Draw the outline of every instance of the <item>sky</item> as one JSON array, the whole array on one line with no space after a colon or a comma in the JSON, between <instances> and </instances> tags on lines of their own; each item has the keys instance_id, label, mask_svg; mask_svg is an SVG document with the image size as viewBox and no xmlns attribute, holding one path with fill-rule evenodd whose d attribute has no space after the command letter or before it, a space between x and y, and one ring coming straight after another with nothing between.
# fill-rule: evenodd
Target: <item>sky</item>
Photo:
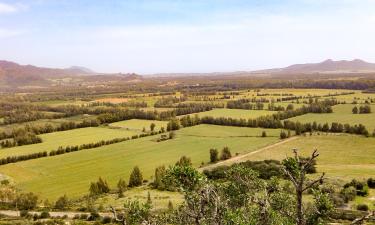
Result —
<instances>
[{"instance_id":1,"label":"sky","mask_svg":"<svg viewBox=\"0 0 375 225\"><path fill-rule=\"evenodd\" d=\"M244 71L282 67L297 63L318 62L328 59L338 60L359 58L371 62L375 62L375 0L151 0L0 0L0 59L46 67L63 68L74 66L83 66L98 72L151 74L156 73L183 73Z\"/></svg>"}]
</instances>

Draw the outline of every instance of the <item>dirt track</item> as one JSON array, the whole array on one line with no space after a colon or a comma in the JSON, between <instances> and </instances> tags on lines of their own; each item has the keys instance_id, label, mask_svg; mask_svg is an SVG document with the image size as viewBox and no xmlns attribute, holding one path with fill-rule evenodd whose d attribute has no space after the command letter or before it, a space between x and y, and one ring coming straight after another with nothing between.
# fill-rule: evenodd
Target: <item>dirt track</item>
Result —
<instances>
[{"instance_id":1,"label":"dirt track","mask_svg":"<svg viewBox=\"0 0 375 225\"><path fill-rule=\"evenodd\" d=\"M205 170L206 169L211 169L217 167L217 166L228 165L238 162L240 162L245 158L246 158L251 155L264 151L269 149L283 144L299 138L299 136L294 136L292 137L279 142L275 143L259 149L255 151L251 152L241 155L233 157L227 160L223 161L200 168L198 169L201 171Z\"/></svg>"}]
</instances>

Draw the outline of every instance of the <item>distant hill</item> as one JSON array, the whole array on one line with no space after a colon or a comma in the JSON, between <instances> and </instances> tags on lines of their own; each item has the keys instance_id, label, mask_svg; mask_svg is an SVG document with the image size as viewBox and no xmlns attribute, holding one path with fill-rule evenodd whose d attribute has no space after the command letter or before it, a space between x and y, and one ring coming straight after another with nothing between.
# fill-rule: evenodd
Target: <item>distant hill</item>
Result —
<instances>
[{"instance_id":1,"label":"distant hill","mask_svg":"<svg viewBox=\"0 0 375 225\"><path fill-rule=\"evenodd\" d=\"M337 73L344 72L348 73L371 72L375 72L375 63L369 63L359 59L351 60L353 61L344 60L336 61L329 59L319 63L295 64L284 68L268 69L264 70L254 71L252 72L259 73L279 73L288 74L305 73L303 74L310 73Z\"/></svg>"},{"instance_id":2,"label":"distant hill","mask_svg":"<svg viewBox=\"0 0 375 225\"><path fill-rule=\"evenodd\" d=\"M81 82L87 82L94 83L92 82L115 81L122 81L137 80L141 78L139 75L133 74L100 74L93 71L84 67L74 66L65 69L49 68L38 67L31 65L21 65L10 61L0 60L0 86L22 86L26 85L43 86L52 84L56 84L55 80L58 80L59 85L63 79L65 83L66 82L70 82L74 83ZM75 78L73 79L64 79L65 78Z\"/></svg>"}]
</instances>

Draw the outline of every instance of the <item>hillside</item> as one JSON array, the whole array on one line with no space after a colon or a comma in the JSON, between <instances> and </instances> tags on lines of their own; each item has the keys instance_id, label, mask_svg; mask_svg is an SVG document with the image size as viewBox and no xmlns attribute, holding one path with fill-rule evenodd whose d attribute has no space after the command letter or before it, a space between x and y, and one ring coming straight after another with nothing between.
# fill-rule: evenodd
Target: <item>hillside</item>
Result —
<instances>
[{"instance_id":1,"label":"hillside","mask_svg":"<svg viewBox=\"0 0 375 225\"><path fill-rule=\"evenodd\" d=\"M39 67L31 65L21 65L10 61L0 60L0 86L23 86L27 85L36 86L42 86L56 84L56 79L60 85L63 80L64 84L68 84L65 82L87 82L92 83L92 82L115 81L124 81L135 80L140 79L140 76L133 74L100 74L86 68L77 66L73 66L69 68L64 69ZM75 78L73 79L63 79L65 78Z\"/></svg>"},{"instance_id":2,"label":"hillside","mask_svg":"<svg viewBox=\"0 0 375 225\"><path fill-rule=\"evenodd\" d=\"M353 61L345 60L336 61L329 59L322 62L318 63L295 64L284 68L266 69L267 70L253 71L256 73L281 73L285 74L287 73L291 74L302 73L327 73L344 72L348 73L371 72L375 72L375 63L370 63L359 59L351 60Z\"/></svg>"}]
</instances>

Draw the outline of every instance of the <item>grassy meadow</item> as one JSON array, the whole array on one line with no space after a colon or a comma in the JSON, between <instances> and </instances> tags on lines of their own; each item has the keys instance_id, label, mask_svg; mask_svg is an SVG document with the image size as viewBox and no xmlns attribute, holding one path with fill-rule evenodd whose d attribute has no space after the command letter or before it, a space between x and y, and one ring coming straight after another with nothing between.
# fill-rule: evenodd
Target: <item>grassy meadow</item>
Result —
<instances>
[{"instance_id":1,"label":"grassy meadow","mask_svg":"<svg viewBox=\"0 0 375 225\"><path fill-rule=\"evenodd\" d=\"M20 189L35 192L46 198L55 199L65 193L71 197L78 197L83 194L87 193L90 182L97 180L99 176L108 180L109 184L113 187L121 177L128 180L130 174L133 167L138 165L143 173L144 179L150 180L156 167L162 165L169 165L175 163L181 156L185 155L191 158L194 166L198 167L202 163L208 163L209 159L209 148L216 148L220 150L225 146L229 147L233 155L251 152L265 146L278 142L280 130L266 130L268 137L263 138L259 136L264 129L227 127L208 125L200 125L193 127L185 128L177 131L175 139L160 142L156 142L157 136L152 136L115 144L93 149L80 151L52 157L43 158L5 165L0 167L0 173L9 176L17 185Z\"/></svg>"},{"instance_id":2,"label":"grassy meadow","mask_svg":"<svg viewBox=\"0 0 375 225\"><path fill-rule=\"evenodd\" d=\"M258 152L241 160L255 160L274 159L281 160L288 156L292 156L292 149L297 148L303 156L309 156L315 148L320 154L317 161L318 172L326 172L328 177L335 178L342 180L349 180L353 178L366 178L374 176L375 172L375 138L368 138L360 136L348 135L335 135L331 134L327 135L319 135L315 134L312 136L301 136L295 139L264 151Z\"/></svg>"},{"instance_id":3,"label":"grassy meadow","mask_svg":"<svg viewBox=\"0 0 375 225\"><path fill-rule=\"evenodd\" d=\"M210 111L207 111L198 113L190 114L193 115L198 115L199 117L210 116L217 118L222 117L229 117L239 119L254 119L260 117L260 116L271 115L275 113L274 111L260 110L253 110L233 109L221 108L219 109L214 109Z\"/></svg>"},{"instance_id":4,"label":"grassy meadow","mask_svg":"<svg viewBox=\"0 0 375 225\"><path fill-rule=\"evenodd\" d=\"M157 131L161 129L161 127L164 127L166 129L168 121L147 120L134 119L130 119L132 120L127 120L113 123L109 124L110 127L121 128L123 128L131 130L142 131L144 127L146 131L150 131L150 126L153 122L155 125L155 126L154 130Z\"/></svg>"},{"instance_id":5,"label":"grassy meadow","mask_svg":"<svg viewBox=\"0 0 375 225\"><path fill-rule=\"evenodd\" d=\"M84 128L65 131L50 133L39 135L44 142L36 144L20 146L10 148L0 149L0 159L8 156L23 155L38 152L56 150L60 146L65 147L98 142L102 140L108 140L125 137L130 137L135 134L139 134L140 132L128 130L118 129L112 129L101 127L87 127L89 128Z\"/></svg>"},{"instance_id":6,"label":"grassy meadow","mask_svg":"<svg viewBox=\"0 0 375 225\"><path fill-rule=\"evenodd\" d=\"M333 113L319 114L315 114L311 113L300 116L294 117L287 120L294 121L298 121L302 123L312 122L316 121L318 123L327 123L331 124L333 122L338 122L343 124L347 124L356 125L361 124L365 125L370 133L375 129L375 106L372 110L372 113L368 114L352 114L352 108L356 105L348 104L337 105L333 106Z\"/></svg>"}]
</instances>

